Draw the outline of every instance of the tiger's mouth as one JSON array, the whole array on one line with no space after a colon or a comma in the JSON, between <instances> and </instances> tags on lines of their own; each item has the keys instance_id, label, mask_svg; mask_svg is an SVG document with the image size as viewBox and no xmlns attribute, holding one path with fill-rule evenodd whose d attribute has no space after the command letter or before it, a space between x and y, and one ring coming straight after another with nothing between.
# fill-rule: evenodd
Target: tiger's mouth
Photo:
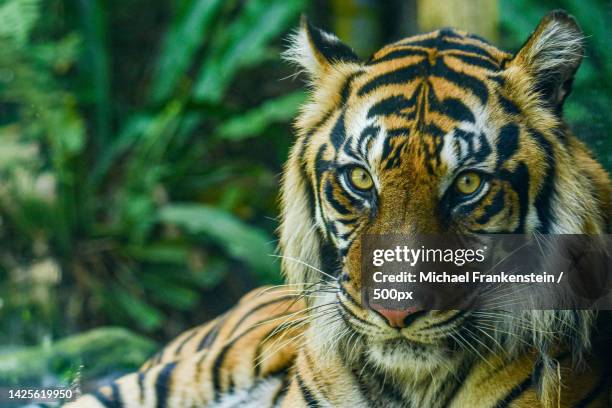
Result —
<instances>
[{"instance_id":1,"label":"tiger's mouth","mask_svg":"<svg viewBox=\"0 0 612 408\"><path fill-rule=\"evenodd\" d=\"M419 310L415 309L403 310L389 310L364 305L361 298L353 295L351 289L341 285L336 297L338 312L347 327L368 339L369 341L384 344L396 344L402 344L404 348L410 346L416 348L429 347L448 347L455 339L470 316L470 312L466 310Z\"/></svg>"},{"instance_id":2,"label":"tiger's mouth","mask_svg":"<svg viewBox=\"0 0 612 408\"><path fill-rule=\"evenodd\" d=\"M341 289L336 296L336 308L345 326L349 332L345 358L356 358L356 350L360 350L363 356L381 370L397 373L420 375L434 369L447 365L450 359L461 358L462 345L467 337L464 331L469 324L470 311L449 311L421 310L409 315L404 327L392 327L388 320L378 312L366 307L362 307L356 300L346 296ZM355 337L361 340L351 342Z\"/></svg>"}]
</instances>

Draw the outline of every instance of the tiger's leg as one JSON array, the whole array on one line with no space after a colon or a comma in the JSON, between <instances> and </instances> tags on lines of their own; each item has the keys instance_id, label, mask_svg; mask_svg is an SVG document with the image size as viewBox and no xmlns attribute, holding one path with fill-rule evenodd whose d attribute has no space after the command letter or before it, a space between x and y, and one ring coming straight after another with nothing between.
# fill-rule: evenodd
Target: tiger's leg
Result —
<instances>
[{"instance_id":1,"label":"tiger's leg","mask_svg":"<svg viewBox=\"0 0 612 408\"><path fill-rule=\"evenodd\" d=\"M286 394L280 402L279 407L286 408L331 407L347 407L356 408L372 406L363 395L363 388L359 383L356 376L342 359L335 349L322 351L310 342L306 342L299 352L291 374L290 381Z\"/></svg>"},{"instance_id":2,"label":"tiger's leg","mask_svg":"<svg viewBox=\"0 0 612 408\"><path fill-rule=\"evenodd\" d=\"M224 405L227 400L244 398L257 403L256 398L272 401L271 396L282 391L286 385L286 377L295 357L303 327L307 321L302 313L304 306L301 300L293 295L286 295L287 290L278 289L265 291L259 290L246 296L236 307L212 322L180 336L172 342L158 355L146 363L140 371L123 377L89 395L84 396L67 407L147 407L160 406L171 407Z\"/></svg>"}]
</instances>

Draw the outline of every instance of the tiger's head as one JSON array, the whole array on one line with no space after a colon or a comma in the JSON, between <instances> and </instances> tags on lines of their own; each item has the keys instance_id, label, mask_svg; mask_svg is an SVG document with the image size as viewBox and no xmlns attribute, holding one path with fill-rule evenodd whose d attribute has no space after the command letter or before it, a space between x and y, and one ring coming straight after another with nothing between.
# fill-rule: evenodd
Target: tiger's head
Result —
<instances>
[{"instance_id":1,"label":"tiger's head","mask_svg":"<svg viewBox=\"0 0 612 408\"><path fill-rule=\"evenodd\" d=\"M376 311L362 304L360 274L360 239L364 234L402 231L411 234L446 233L603 233L607 229L610 193L608 176L579 140L570 133L562 117L562 108L583 55L583 34L575 20L565 12L556 11L546 15L519 51L513 55L500 50L481 38L458 30L446 29L411 37L383 47L365 62L335 36L314 27L304 20L285 56L307 74L311 92L296 121L298 137L292 149L283 177L281 241L283 268L289 282L299 284L310 301L313 332L326 344L341 345L341 339L360 338L359 347L376 366L395 370L410 366L431 368L444 362L453 343L469 342L476 348L492 339L509 350L527 342L542 348L566 334L581 347L588 347L591 312L533 311L521 316L496 315L462 311Z\"/></svg>"}]
</instances>

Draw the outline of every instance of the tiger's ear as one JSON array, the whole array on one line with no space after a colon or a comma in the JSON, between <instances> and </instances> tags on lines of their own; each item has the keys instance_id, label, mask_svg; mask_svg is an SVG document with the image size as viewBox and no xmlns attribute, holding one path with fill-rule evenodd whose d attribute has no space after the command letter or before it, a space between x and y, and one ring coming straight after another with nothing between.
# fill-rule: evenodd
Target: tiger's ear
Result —
<instances>
[{"instance_id":1,"label":"tiger's ear","mask_svg":"<svg viewBox=\"0 0 612 408\"><path fill-rule=\"evenodd\" d=\"M535 90L556 109L560 111L565 99L570 92L574 76L582 60L584 51L583 44L584 35L573 16L562 10L555 10L544 16L537 27L510 63L529 73L534 82Z\"/></svg>"},{"instance_id":2,"label":"tiger's ear","mask_svg":"<svg viewBox=\"0 0 612 408\"><path fill-rule=\"evenodd\" d=\"M305 71L313 83L322 78L335 65L341 63L359 63L359 59L350 47L341 42L335 35L324 31L311 25L306 17L302 16L299 30L290 38L290 45L283 55L285 59L297 65Z\"/></svg>"}]
</instances>

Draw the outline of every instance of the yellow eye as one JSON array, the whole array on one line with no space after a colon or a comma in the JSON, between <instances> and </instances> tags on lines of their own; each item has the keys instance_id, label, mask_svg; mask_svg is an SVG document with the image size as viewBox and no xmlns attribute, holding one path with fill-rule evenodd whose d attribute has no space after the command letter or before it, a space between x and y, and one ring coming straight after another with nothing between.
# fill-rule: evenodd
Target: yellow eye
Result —
<instances>
[{"instance_id":1,"label":"yellow eye","mask_svg":"<svg viewBox=\"0 0 612 408\"><path fill-rule=\"evenodd\" d=\"M353 167L349 172L349 178L350 182L356 189L361 190L370 190L374 184L372 179L368 172L364 168L360 167Z\"/></svg>"},{"instance_id":2,"label":"yellow eye","mask_svg":"<svg viewBox=\"0 0 612 408\"><path fill-rule=\"evenodd\" d=\"M482 183L481 177L478 173L474 172L465 172L459 176L455 183L455 186L458 192L462 194L467 195L471 194L478 190Z\"/></svg>"}]
</instances>

